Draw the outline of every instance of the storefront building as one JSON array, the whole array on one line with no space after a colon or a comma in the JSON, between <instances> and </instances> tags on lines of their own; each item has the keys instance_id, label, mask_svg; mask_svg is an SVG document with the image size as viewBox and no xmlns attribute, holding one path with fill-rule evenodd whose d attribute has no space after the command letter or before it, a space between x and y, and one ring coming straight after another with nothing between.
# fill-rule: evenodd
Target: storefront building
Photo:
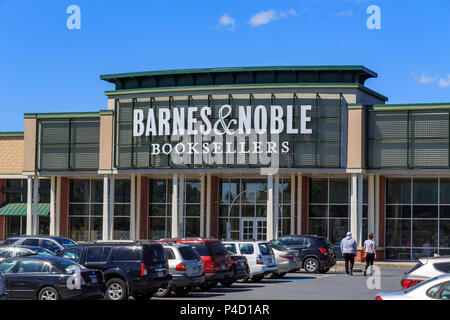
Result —
<instances>
[{"instance_id":1,"label":"storefront building","mask_svg":"<svg viewBox=\"0 0 450 320\"><path fill-rule=\"evenodd\" d=\"M103 111L86 113L36 113L24 115L24 132L0 133L0 240L15 234L45 234L66 236L78 241L121 239L157 239L165 237L215 237L221 239L270 239L289 234L313 234L326 236L338 251L340 241L350 229L361 246L369 232L374 232L380 260L411 260L436 253L450 255L450 104L387 105L387 98L363 85L367 79L377 77L376 73L362 66L299 67L299 66L175 70L106 75L100 77L114 85L114 90L105 92L109 102Z\"/></svg>"}]
</instances>

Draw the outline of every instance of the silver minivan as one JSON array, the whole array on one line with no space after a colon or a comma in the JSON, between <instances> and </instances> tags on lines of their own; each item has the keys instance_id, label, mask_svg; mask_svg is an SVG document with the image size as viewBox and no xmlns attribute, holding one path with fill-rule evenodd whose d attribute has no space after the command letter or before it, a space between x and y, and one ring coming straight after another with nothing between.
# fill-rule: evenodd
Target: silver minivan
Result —
<instances>
[{"instance_id":1,"label":"silver minivan","mask_svg":"<svg viewBox=\"0 0 450 320\"><path fill-rule=\"evenodd\" d=\"M203 269L203 263L201 258L197 252L191 246L183 244L162 244L168 260L169 268L169 272L173 279L172 286L168 288L160 288L155 296L160 297L164 297L169 295L171 291L174 291L176 295L185 295L197 286L201 286L205 280L205 275Z\"/></svg>"}]
</instances>

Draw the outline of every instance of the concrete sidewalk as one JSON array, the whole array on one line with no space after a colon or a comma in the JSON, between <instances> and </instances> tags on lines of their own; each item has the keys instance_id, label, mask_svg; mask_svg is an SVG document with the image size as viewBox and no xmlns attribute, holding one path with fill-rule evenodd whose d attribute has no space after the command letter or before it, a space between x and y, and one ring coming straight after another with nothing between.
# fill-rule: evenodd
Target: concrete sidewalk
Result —
<instances>
[{"instance_id":1,"label":"concrete sidewalk","mask_svg":"<svg viewBox=\"0 0 450 320\"><path fill-rule=\"evenodd\" d=\"M400 268L412 268L418 262L398 262L380 261L376 261L375 260L374 265L379 267ZM332 268L329 270L332 272L345 272L345 262L343 261L337 261L336 265ZM357 272L361 272L364 270L365 266L365 261L363 262L355 262L353 271Z\"/></svg>"}]
</instances>

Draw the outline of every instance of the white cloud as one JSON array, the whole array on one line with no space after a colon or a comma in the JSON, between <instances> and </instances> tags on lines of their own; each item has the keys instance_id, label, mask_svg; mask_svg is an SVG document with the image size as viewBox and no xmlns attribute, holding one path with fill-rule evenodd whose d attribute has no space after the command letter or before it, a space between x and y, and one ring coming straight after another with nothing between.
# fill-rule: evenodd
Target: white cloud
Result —
<instances>
[{"instance_id":1,"label":"white cloud","mask_svg":"<svg viewBox=\"0 0 450 320\"><path fill-rule=\"evenodd\" d=\"M425 74L425 72L424 71L420 77L416 77L415 80L418 81L423 84L427 84L427 85L432 83L436 80L438 79L438 75L433 76L429 76Z\"/></svg>"},{"instance_id":2,"label":"white cloud","mask_svg":"<svg viewBox=\"0 0 450 320\"><path fill-rule=\"evenodd\" d=\"M250 18L249 23L252 27L256 27L265 24L267 24L272 21L289 17L290 16L298 16L297 12L293 9L291 9L285 12L281 12L279 13L275 10L271 9L266 11L261 11L254 15Z\"/></svg>"},{"instance_id":3,"label":"white cloud","mask_svg":"<svg viewBox=\"0 0 450 320\"><path fill-rule=\"evenodd\" d=\"M447 77L447 80L446 80L442 78L439 79L439 85L441 88L445 88L450 87L450 73Z\"/></svg>"},{"instance_id":4,"label":"white cloud","mask_svg":"<svg viewBox=\"0 0 450 320\"><path fill-rule=\"evenodd\" d=\"M226 13L225 14L221 16L219 20L219 24L222 26L227 27L227 29L231 31L235 29L235 21L231 16Z\"/></svg>"},{"instance_id":5,"label":"white cloud","mask_svg":"<svg viewBox=\"0 0 450 320\"><path fill-rule=\"evenodd\" d=\"M347 9L349 10L342 11L335 14L334 16L353 16L353 10L351 9Z\"/></svg>"}]
</instances>

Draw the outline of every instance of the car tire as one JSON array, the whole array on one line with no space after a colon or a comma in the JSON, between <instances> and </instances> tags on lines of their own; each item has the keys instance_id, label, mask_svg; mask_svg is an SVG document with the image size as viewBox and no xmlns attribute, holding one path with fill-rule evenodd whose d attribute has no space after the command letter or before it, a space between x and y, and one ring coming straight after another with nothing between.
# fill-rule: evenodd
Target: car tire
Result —
<instances>
[{"instance_id":1,"label":"car tire","mask_svg":"<svg viewBox=\"0 0 450 320\"><path fill-rule=\"evenodd\" d=\"M330 269L330 267L326 267L328 268L323 268L319 270L319 273L323 274L327 273Z\"/></svg>"},{"instance_id":2,"label":"car tire","mask_svg":"<svg viewBox=\"0 0 450 320\"><path fill-rule=\"evenodd\" d=\"M175 288L175 291L174 289L176 295L179 296L184 296L188 294L192 289L192 287L188 286L184 287L179 287Z\"/></svg>"},{"instance_id":3,"label":"car tire","mask_svg":"<svg viewBox=\"0 0 450 320\"><path fill-rule=\"evenodd\" d=\"M150 300L153 296L153 293L146 293L144 294L138 294L134 295L134 299L137 301L146 301Z\"/></svg>"},{"instance_id":4,"label":"car tire","mask_svg":"<svg viewBox=\"0 0 450 320\"><path fill-rule=\"evenodd\" d=\"M232 279L228 279L230 280L226 280L220 281L220 282L223 287L231 287L234 282Z\"/></svg>"},{"instance_id":5,"label":"car tire","mask_svg":"<svg viewBox=\"0 0 450 320\"><path fill-rule=\"evenodd\" d=\"M304 268L306 272L311 273L316 273L319 271L320 267L319 261L315 258L308 258L305 262L304 264Z\"/></svg>"},{"instance_id":6,"label":"car tire","mask_svg":"<svg viewBox=\"0 0 450 320\"><path fill-rule=\"evenodd\" d=\"M169 296L169 295L171 292L172 291L171 288L167 287L165 288L160 288L156 291L155 296L160 297L165 297Z\"/></svg>"},{"instance_id":7,"label":"car tire","mask_svg":"<svg viewBox=\"0 0 450 320\"><path fill-rule=\"evenodd\" d=\"M264 275L256 275L252 277L252 281L254 282L257 282L261 281L264 277Z\"/></svg>"},{"instance_id":8,"label":"car tire","mask_svg":"<svg viewBox=\"0 0 450 320\"><path fill-rule=\"evenodd\" d=\"M122 280L118 278L114 278L109 280L106 284L105 299L108 300L120 301L121 300L127 300L128 298L127 286L125 282Z\"/></svg>"},{"instance_id":9,"label":"car tire","mask_svg":"<svg viewBox=\"0 0 450 320\"><path fill-rule=\"evenodd\" d=\"M51 287L45 287L43 288L42 288L38 295L38 300L59 300L60 298L58 291L55 288Z\"/></svg>"}]
</instances>

